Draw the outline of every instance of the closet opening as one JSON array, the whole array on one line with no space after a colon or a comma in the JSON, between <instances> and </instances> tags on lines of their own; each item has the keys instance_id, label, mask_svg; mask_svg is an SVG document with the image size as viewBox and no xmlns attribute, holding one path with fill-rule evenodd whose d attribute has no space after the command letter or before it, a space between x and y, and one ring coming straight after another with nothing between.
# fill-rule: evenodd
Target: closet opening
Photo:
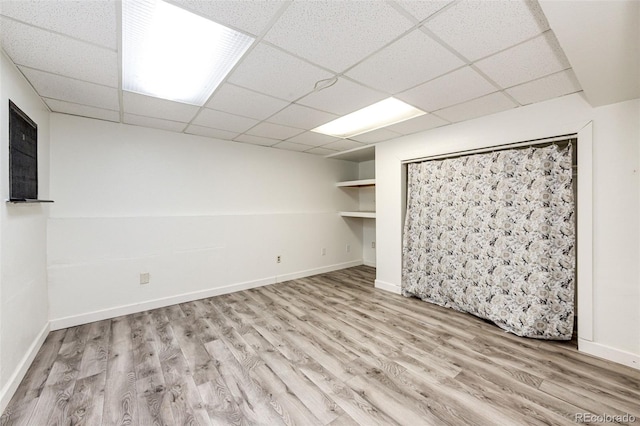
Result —
<instances>
[{"instance_id":1,"label":"closet opening","mask_svg":"<svg viewBox=\"0 0 640 426\"><path fill-rule=\"evenodd\" d=\"M543 339L560 340L570 341L573 346L577 346L578 314L578 294L579 288L578 273L578 168L578 141L576 133L555 137L501 145L484 148L460 151L408 160L402 163L403 217L402 227L405 231L403 235L403 265L402 292L408 296L415 296L427 301L467 312L495 323L501 327L519 335ZM470 165L479 175L486 174L482 167L486 168L488 164L495 168L498 161L515 162L515 168L521 167L517 173L523 172L523 176L515 176L524 179L525 184L529 178L529 190L533 184L540 186L539 179L534 176L539 171L532 171L532 176L526 175L524 167L532 168L536 156L553 155L557 157L548 157L552 162L557 161L559 168L558 177L566 183L546 187L544 197L551 197L552 204L562 206L558 212L544 213L553 216L541 221L524 221L516 216L514 208L496 207L502 205L506 202L508 206L517 205L521 215L540 214L536 211L536 195L525 194L534 199L534 204L528 205L520 199L526 197L518 192L523 190L524 186L515 185L516 189L509 187L509 184L502 185L501 180L509 181L511 185L518 180L513 178L513 173L498 175L498 171L489 172L497 174L487 181L494 182L493 186L502 186L509 188L507 192L493 195L483 201L492 210L491 214L496 214L500 216L500 221L483 215L484 220L491 220L498 235L504 234L511 238L516 238L524 240L523 245L527 247L535 243L535 238L546 239L553 238L561 251L550 251L548 257L554 257L550 261L560 263L564 266L552 268L544 266L537 269L528 269L529 253L525 252L524 257L520 246L516 245L517 250L512 253L508 253L511 249L507 246L500 252L504 259L505 268L522 270L520 276L516 273L508 273L504 275L490 275L496 267L501 269L503 258L495 259L498 250L491 248L479 257L478 253L474 252L475 258L471 253L470 246L460 245L462 241L467 242L467 238L472 239L477 237L473 233L473 226L467 224L459 226L456 230L450 226L456 221L472 221L467 215L470 205L480 205L479 196L472 192L455 201L460 195L460 184L465 189L482 179L468 170L461 172L465 176L470 174L475 181L471 183L461 180L452 185L441 184L443 179L451 181L451 175L440 175L442 168L450 167L445 164L445 159L454 168ZM415 266L416 258L407 247L407 240L416 240L415 236L407 236L407 220L411 227L416 216L415 212L407 219L407 209L411 209L411 196L416 197L410 185L415 185L416 178L409 175L416 172L418 163L426 164L425 162L431 163L426 170L426 176L431 175L433 182L428 185L439 180L439 183L424 190L433 192L437 187L436 194L422 194L423 197L437 199L449 204L454 204L453 209L454 213L442 213L443 209L436 207L437 212L437 219L427 208L427 212L420 213L429 220L437 222L438 226L434 227L427 226L424 231L420 231L422 235L432 232L438 232L438 238L423 238L419 245L421 248L433 246L428 254L420 257L420 259L438 258L441 260L446 257L446 252L453 255L461 263L455 268L451 268L450 260L436 266L440 272L448 268L460 271L460 265L476 262L482 257L486 263L488 258L493 259L495 264L484 264L486 273L484 277L480 277L477 273L482 267L474 269L475 275L470 272L440 275L432 273L435 263L427 266L420 271L428 271L429 277L435 280L437 286L444 288L454 287L453 296L457 302L440 296L432 297L431 293L427 292L423 293L415 287L410 287L417 281L407 272L413 269L418 270ZM489 302L489 307L483 306L479 307L472 304L470 309L462 309L455 304L459 302L463 304L470 300L478 300L486 297L490 303L495 299L498 303L502 303L503 299L514 299L517 294L520 298L520 308L511 310L501 318L484 314L492 309ZM520 330L515 327L515 331L508 328L514 323L521 322L529 308L533 312L540 308L535 303L543 306L554 303L554 309L559 312L563 309L561 305L565 306L565 311L557 316L540 316L535 325L526 325ZM548 301L537 295L533 296L528 293L532 287L527 281L536 282L539 278L531 279L532 273L540 276L543 281L540 294L549 292L543 289L549 289L552 294ZM501 289L483 289L482 296L471 284L474 279L478 281L485 281L500 282ZM560 222L564 228L553 234L539 233L536 227L546 228L546 222ZM544 321L548 324L547 331L536 332L535 328L544 329ZM456 195L449 198L446 191L456 191ZM541 168L539 172L550 174L549 170ZM513 256L522 256L518 263ZM513 224L517 227L516 231L510 231ZM484 163L478 158L484 158L490 163ZM448 237L448 233L455 234L456 238ZM565 254L560 258L556 255L561 252ZM557 198L553 193L555 188L558 193ZM517 203L511 201L515 194ZM482 244L475 244L473 251ZM540 258L540 253L533 251L536 256ZM429 178L425 178L420 182L428 182ZM523 302L523 295L529 298ZM508 320L504 319L509 315L513 315ZM551 246L548 240L545 247ZM571 298L563 293L569 292ZM459 159L454 163L450 162L454 159ZM533 240L527 242L530 235ZM514 316L520 315L520 321ZM544 167L551 167L545 162ZM509 291L509 284L514 283ZM561 153L556 155L560 150L565 150ZM513 165L509 163L509 167L513 169ZM504 195L507 201L500 197ZM496 204L491 208L491 202ZM496 237L491 237L495 243ZM476 228L474 233L480 232ZM471 232L467 236L464 232ZM411 166L413 171L408 171ZM566 182L567 178L572 182ZM448 169L446 173L451 173Z\"/></svg>"}]
</instances>

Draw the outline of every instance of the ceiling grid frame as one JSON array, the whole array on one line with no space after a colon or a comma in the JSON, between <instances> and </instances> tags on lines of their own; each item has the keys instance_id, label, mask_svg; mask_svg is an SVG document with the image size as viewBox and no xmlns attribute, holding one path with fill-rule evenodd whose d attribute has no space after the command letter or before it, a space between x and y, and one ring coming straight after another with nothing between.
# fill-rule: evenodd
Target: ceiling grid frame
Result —
<instances>
[{"instance_id":1,"label":"ceiling grid frame","mask_svg":"<svg viewBox=\"0 0 640 426\"><path fill-rule=\"evenodd\" d=\"M452 111L465 111L465 103L483 105L484 98L495 99L498 93L506 101L499 101L488 108L486 113L493 113L498 105L518 107L525 105L531 100L537 102L555 97L562 96L582 90L570 66L562 69L550 68L551 74L537 75L517 84L502 87L494 77L479 67L476 63L514 49L548 33L553 37L555 36L537 1L529 2L517 1L503 9L501 5L508 4L503 0L493 2L496 14L505 13L505 26L510 24L508 10L517 10L518 15L517 19L527 21L529 26L527 31L521 34L517 28L509 31L520 35L518 40L502 39L499 44L501 48L482 55L473 55L474 59L470 59L448 43L438 34L429 28L429 22L445 22L452 16L466 10L472 10L475 6L468 0L456 0L429 7L413 7L400 1L385 0L384 4L398 14L394 19L400 16L407 22L407 26L399 33L387 39L376 49L369 51L353 63L343 69L337 69L327 64L304 58L294 52L272 43L268 35L292 5L311 14L307 19L317 23L323 20L323 16L313 15L314 9L297 0L282 2L277 7L273 6L268 12L271 16L268 20L256 25L248 25L246 20L235 20L236 25L226 21L234 21L230 18L229 10L235 10L238 6L227 7L226 16L222 14L220 19L210 19L216 7L215 3L208 4L204 9L189 5L189 0L167 0L172 4L185 9L199 16L209 19L256 38L247 52L206 101L187 121L178 120L166 111L149 109L145 113L143 109L130 110L122 89L122 47L121 24L122 6L117 0L104 0L114 8L116 32L116 50L91 40L84 39L55 30L62 27L59 21L46 23L47 16L40 16L27 22L2 12L1 19L5 19L76 42L80 46L84 46L102 49L116 54L117 87L78 77L85 74L79 73L70 76L65 68L61 74L54 69L46 69L46 63L42 68L20 63L20 51L13 51L13 47L26 45L29 40L21 40L16 44L16 36L2 37L2 47L18 67L57 76L77 82L77 87L82 87L82 83L94 84L117 90L118 111L111 110L114 106L104 108L108 103L96 103L104 107L86 104L82 97L60 96L61 99L42 96L50 111L85 116L91 118L113 121L114 113L118 114L120 123L131 121L125 117L147 117L136 119L138 123L147 123L146 127L168 128L179 133L192 134L200 134L205 137L214 137L206 134L225 136L238 143L247 143L251 140L262 137L261 144L275 142L269 146L288 147L295 151L305 150L316 155L326 155L328 151L342 151L346 146L361 145L369 145L431 128L451 124L447 117L452 117L449 108L456 108ZM322 108L326 103L322 101L311 104L305 103L304 98L324 89L311 87L303 94L291 99L283 99L275 93L269 93L270 89L258 90L234 82L234 74L252 55L259 46L265 45L323 72L336 81L341 79L357 88L362 87L356 96L362 96L366 93L378 93L382 96L397 96L395 92L361 80L347 73L360 66L365 67L378 55L388 55L380 57L393 58L390 53L397 43L403 42L405 47L409 49L415 46L407 38L412 37L417 40L416 32L420 32L463 63L443 73L435 73L418 83L397 93L399 95L468 67L495 89L492 93L469 99L447 106L439 110L428 110L426 115L409 121L405 124L390 126L385 131L375 132L351 139L352 142L336 143L341 140L311 138L309 133L311 125L326 117L327 121L337 113ZM228 104L215 102L217 94L234 86L255 93L258 100L262 95L273 99L271 109L260 106L253 112L242 112L237 105L233 112L226 110ZM238 120L247 119L256 122L241 133L207 126L206 122L201 121L196 124L196 120L206 110L210 110L238 116ZM350 7L349 1L342 1L341 8L346 15L357 8ZM64 2L59 0L50 0L57 4L56 15L61 16L60 11L64 12ZM45 86L40 83L35 84L29 81L38 94ZM483 112L458 116L461 120L474 118L470 115L483 115ZM482 6L485 14L494 14L494 8ZM17 3L11 7L21 7L15 0L0 0L4 3ZM539 95L531 92L537 87L545 89ZM535 30L535 25L541 28L536 34L525 36ZM317 118L302 116L306 110ZM183 108L176 105L177 109L185 113L190 108ZM285 126L276 133L270 133L277 128L273 126ZM282 78L286 80L287 69L282 69ZM267 10L255 7L251 13ZM34 3L34 0L22 0L22 3ZM339 47L326 45L325 49L334 49ZM158 104L149 98L149 105ZM183 123L180 129L174 130L179 126L175 123ZM28 16L23 10L20 16L24 17ZM16 53L18 61L9 52ZM241 6L252 8L251 3ZM258 115L260 119L253 118L249 115ZM473 16L468 16L471 22L475 21ZM498 22L499 18L491 18L493 22ZM52 84L53 76L47 84ZM379 16L375 19L388 19ZM280 137L272 139L277 133ZM54 108L47 104L47 99ZM83 10L88 7L83 4Z\"/></svg>"},{"instance_id":2,"label":"ceiling grid frame","mask_svg":"<svg viewBox=\"0 0 640 426\"><path fill-rule=\"evenodd\" d=\"M279 18L289 5L288 3L285 3L272 18L266 28L262 32L256 36L253 42L247 50L244 55L234 66L231 70L220 83L210 96L200 108L200 109L194 116L191 121L187 124L183 130L184 133L186 130L192 123L202 112L205 107L211 100L217 92L228 80L233 73L258 45L272 26Z\"/></svg>"}]
</instances>

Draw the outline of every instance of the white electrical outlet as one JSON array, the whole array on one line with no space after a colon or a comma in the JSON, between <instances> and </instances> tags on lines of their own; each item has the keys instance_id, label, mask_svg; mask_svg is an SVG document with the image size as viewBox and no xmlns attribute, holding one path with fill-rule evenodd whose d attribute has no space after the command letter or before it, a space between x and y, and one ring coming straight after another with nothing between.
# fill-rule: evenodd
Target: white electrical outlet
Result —
<instances>
[{"instance_id":1,"label":"white electrical outlet","mask_svg":"<svg viewBox=\"0 0 640 426\"><path fill-rule=\"evenodd\" d=\"M146 285L150 283L150 273L140 273L140 285Z\"/></svg>"},{"instance_id":2,"label":"white electrical outlet","mask_svg":"<svg viewBox=\"0 0 640 426\"><path fill-rule=\"evenodd\" d=\"M277 258L277 263L281 263L281 255L278 255Z\"/></svg>"},{"instance_id":3,"label":"white electrical outlet","mask_svg":"<svg viewBox=\"0 0 640 426\"><path fill-rule=\"evenodd\" d=\"M321 248L321 255L324 256L326 255L326 248Z\"/></svg>"},{"instance_id":4,"label":"white electrical outlet","mask_svg":"<svg viewBox=\"0 0 640 426\"><path fill-rule=\"evenodd\" d=\"M371 248L374 249L376 248L375 242L374 240L371 244Z\"/></svg>"},{"instance_id":5,"label":"white electrical outlet","mask_svg":"<svg viewBox=\"0 0 640 426\"><path fill-rule=\"evenodd\" d=\"M349 253L351 252L351 248L350 244L347 244L346 247L346 252Z\"/></svg>"}]
</instances>

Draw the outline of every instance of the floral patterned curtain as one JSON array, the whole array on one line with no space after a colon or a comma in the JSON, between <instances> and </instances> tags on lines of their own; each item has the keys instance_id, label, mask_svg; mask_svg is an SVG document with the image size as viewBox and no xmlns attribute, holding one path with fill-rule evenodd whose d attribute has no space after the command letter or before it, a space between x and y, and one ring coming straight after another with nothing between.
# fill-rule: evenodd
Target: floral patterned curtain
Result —
<instances>
[{"instance_id":1,"label":"floral patterned curtain","mask_svg":"<svg viewBox=\"0 0 640 426\"><path fill-rule=\"evenodd\" d=\"M548 146L506 150L409 164L407 211L404 234L402 291L405 296L415 296L432 303L470 313L492 321L500 327L517 335L545 339L571 339L573 329L575 252L574 203L572 185L571 146L553 144Z\"/></svg>"}]
</instances>

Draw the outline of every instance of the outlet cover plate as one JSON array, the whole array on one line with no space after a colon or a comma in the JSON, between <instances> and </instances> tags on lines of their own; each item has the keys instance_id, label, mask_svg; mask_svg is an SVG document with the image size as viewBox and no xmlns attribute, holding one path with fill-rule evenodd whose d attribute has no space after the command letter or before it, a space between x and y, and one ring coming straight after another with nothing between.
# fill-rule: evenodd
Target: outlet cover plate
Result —
<instances>
[{"instance_id":1,"label":"outlet cover plate","mask_svg":"<svg viewBox=\"0 0 640 426\"><path fill-rule=\"evenodd\" d=\"M150 283L150 273L140 273L140 285L146 285Z\"/></svg>"}]
</instances>

